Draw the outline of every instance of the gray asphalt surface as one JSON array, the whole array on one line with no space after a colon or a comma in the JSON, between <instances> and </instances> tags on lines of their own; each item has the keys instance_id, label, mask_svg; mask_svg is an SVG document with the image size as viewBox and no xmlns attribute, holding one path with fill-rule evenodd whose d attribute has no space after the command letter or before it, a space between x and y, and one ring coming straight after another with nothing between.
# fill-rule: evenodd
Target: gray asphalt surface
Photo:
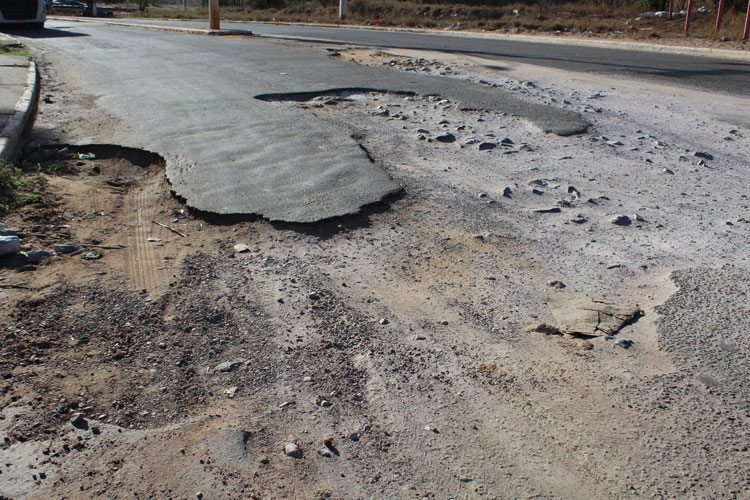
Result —
<instances>
[{"instance_id":1,"label":"gray asphalt surface","mask_svg":"<svg viewBox=\"0 0 750 500\"><path fill-rule=\"evenodd\" d=\"M573 71L636 78L668 84L745 96L750 94L750 63L699 56L680 55L589 47L545 44L519 41L479 38L469 38L432 34L364 30L355 29L231 22L222 24L224 28L251 30L256 35L267 35L297 37L316 39L329 43L342 43L376 47L433 50L469 55L476 55L504 62L515 62ZM151 21L137 20L141 22L206 27L206 23Z\"/></svg>"},{"instance_id":2,"label":"gray asphalt surface","mask_svg":"<svg viewBox=\"0 0 750 500\"><path fill-rule=\"evenodd\" d=\"M441 96L457 101L462 108L498 110L524 117L545 131L565 135L584 131L589 124L576 113L552 107L522 102L500 89L460 80L401 73L332 59L322 51L251 37L210 37L109 26L97 23L52 22L49 29L37 34L29 32L26 42L44 51L51 60L60 59L75 69L75 79L84 92L101 97L100 103L126 123L112 140L120 144L143 148L162 154L168 160L167 174L174 190L193 208L219 214L259 214L271 220L310 222L353 213L401 189L383 170L373 164L351 136L351 131L293 106L266 102L254 97L265 94L321 93L334 89L358 88Z\"/></svg>"}]
</instances>

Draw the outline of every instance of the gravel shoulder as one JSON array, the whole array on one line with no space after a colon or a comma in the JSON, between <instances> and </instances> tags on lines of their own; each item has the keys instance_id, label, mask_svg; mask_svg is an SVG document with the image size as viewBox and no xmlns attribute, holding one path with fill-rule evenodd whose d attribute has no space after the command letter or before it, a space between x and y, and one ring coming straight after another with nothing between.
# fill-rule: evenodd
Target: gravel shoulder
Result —
<instances>
[{"instance_id":1,"label":"gravel shoulder","mask_svg":"<svg viewBox=\"0 0 750 500\"><path fill-rule=\"evenodd\" d=\"M49 205L28 208L2 221L37 236L23 238L28 250L67 238L82 244L125 245L89 262L78 254L54 256L40 264L1 267L0 316L6 327L0 349L0 496L8 498L332 498L749 499L748 400L748 228L749 100L517 66L498 72L480 60L423 54L338 50L333 57L495 85L524 100L579 112L594 125L586 134L564 137L546 134L519 117L497 111L462 112L451 100L371 93L323 96L305 103L274 102L267 105L297 107L348 128L370 158L404 188L402 193L352 216L310 225L213 216L188 210L170 194L159 159L120 149L96 149L101 173L90 176L90 160L46 177ZM45 96L31 140L51 144L106 144L114 127L128 127L90 97L56 79L56 61L42 63ZM606 301L639 304L645 315L612 337L585 338L524 331L529 323L555 323L543 293L563 286ZM153 223L155 219L187 235L183 236Z\"/></svg>"}]
</instances>

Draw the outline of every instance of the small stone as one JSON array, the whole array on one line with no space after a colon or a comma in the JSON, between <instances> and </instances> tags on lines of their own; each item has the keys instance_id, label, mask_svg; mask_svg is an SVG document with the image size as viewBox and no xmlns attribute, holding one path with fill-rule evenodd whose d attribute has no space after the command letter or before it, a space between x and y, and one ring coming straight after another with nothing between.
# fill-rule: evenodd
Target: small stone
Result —
<instances>
[{"instance_id":1,"label":"small stone","mask_svg":"<svg viewBox=\"0 0 750 500\"><path fill-rule=\"evenodd\" d=\"M566 288L566 286L562 281L556 280L551 282L547 285L550 287L558 289L562 289Z\"/></svg>"},{"instance_id":2,"label":"small stone","mask_svg":"<svg viewBox=\"0 0 750 500\"><path fill-rule=\"evenodd\" d=\"M435 140L442 143L451 143L455 141L456 137L451 133L446 133L435 137Z\"/></svg>"},{"instance_id":3,"label":"small stone","mask_svg":"<svg viewBox=\"0 0 750 500\"><path fill-rule=\"evenodd\" d=\"M616 225L623 226L629 226L632 224L632 220L626 215L618 215L611 220L611 223Z\"/></svg>"},{"instance_id":4,"label":"small stone","mask_svg":"<svg viewBox=\"0 0 750 500\"><path fill-rule=\"evenodd\" d=\"M661 171L665 174L672 175L674 175L674 171L668 168L665 168Z\"/></svg>"},{"instance_id":5,"label":"small stone","mask_svg":"<svg viewBox=\"0 0 750 500\"><path fill-rule=\"evenodd\" d=\"M322 449L317 452L323 457L327 458L331 458L332 456L332 455L331 451L325 448Z\"/></svg>"},{"instance_id":6,"label":"small stone","mask_svg":"<svg viewBox=\"0 0 750 500\"><path fill-rule=\"evenodd\" d=\"M582 224L586 222L587 222L588 219L582 215L580 214L578 214L575 218L570 220L570 222L572 222L576 224Z\"/></svg>"},{"instance_id":7,"label":"small stone","mask_svg":"<svg viewBox=\"0 0 750 500\"><path fill-rule=\"evenodd\" d=\"M320 295L316 292L312 292L308 294L308 298L311 300L316 301L320 299Z\"/></svg>"},{"instance_id":8,"label":"small stone","mask_svg":"<svg viewBox=\"0 0 750 500\"><path fill-rule=\"evenodd\" d=\"M624 349L628 349L633 345L633 341L629 340L621 339L619 339L615 341L613 345L617 347L620 347Z\"/></svg>"},{"instance_id":9,"label":"small stone","mask_svg":"<svg viewBox=\"0 0 750 500\"><path fill-rule=\"evenodd\" d=\"M568 186L567 190L568 194L570 194L573 199L579 199L581 198L581 194L579 190L573 186Z\"/></svg>"},{"instance_id":10,"label":"small stone","mask_svg":"<svg viewBox=\"0 0 750 500\"><path fill-rule=\"evenodd\" d=\"M506 146L514 145L515 144L513 140L512 139L505 137L507 138L504 138L500 141L501 145Z\"/></svg>"},{"instance_id":11,"label":"small stone","mask_svg":"<svg viewBox=\"0 0 750 500\"><path fill-rule=\"evenodd\" d=\"M250 249L247 244L241 243L239 243L234 245L234 251L238 253L244 253L249 251Z\"/></svg>"},{"instance_id":12,"label":"small stone","mask_svg":"<svg viewBox=\"0 0 750 500\"><path fill-rule=\"evenodd\" d=\"M46 259L51 258L52 254L45 250L40 249L27 252L25 254L27 258L32 264L36 264Z\"/></svg>"},{"instance_id":13,"label":"small stone","mask_svg":"<svg viewBox=\"0 0 750 500\"><path fill-rule=\"evenodd\" d=\"M302 452L300 448L297 444L289 442L284 447L284 453L288 456L295 458L302 458Z\"/></svg>"},{"instance_id":14,"label":"small stone","mask_svg":"<svg viewBox=\"0 0 750 500\"><path fill-rule=\"evenodd\" d=\"M87 426L87 421L85 418L83 413L75 413L72 417L70 421L73 426L80 429L81 428L86 428Z\"/></svg>"},{"instance_id":15,"label":"small stone","mask_svg":"<svg viewBox=\"0 0 750 500\"><path fill-rule=\"evenodd\" d=\"M358 433L354 432L353 432L349 434L348 437L350 440L355 442L359 441L360 437Z\"/></svg>"},{"instance_id":16,"label":"small stone","mask_svg":"<svg viewBox=\"0 0 750 500\"><path fill-rule=\"evenodd\" d=\"M385 318L381 318L379 321L379 324L384 325L385 325L389 324L389 320Z\"/></svg>"},{"instance_id":17,"label":"small stone","mask_svg":"<svg viewBox=\"0 0 750 500\"><path fill-rule=\"evenodd\" d=\"M221 363L215 367L215 371L222 372L230 372L242 364L238 361L227 361L222 363Z\"/></svg>"},{"instance_id":18,"label":"small stone","mask_svg":"<svg viewBox=\"0 0 750 500\"><path fill-rule=\"evenodd\" d=\"M17 235L19 231L17 229L9 227L9 226L3 223L0 223L0 236L17 236Z\"/></svg>"},{"instance_id":19,"label":"small stone","mask_svg":"<svg viewBox=\"0 0 750 500\"><path fill-rule=\"evenodd\" d=\"M533 324L526 327L523 331L530 332L534 332L543 333L547 335L552 335L561 334L560 330L556 327L552 325L545 323L536 323L538 324Z\"/></svg>"},{"instance_id":20,"label":"small stone","mask_svg":"<svg viewBox=\"0 0 750 500\"><path fill-rule=\"evenodd\" d=\"M202 500L204 496L203 497L202 491L201 493L200 491L196 493L196 497L198 500Z\"/></svg>"},{"instance_id":21,"label":"small stone","mask_svg":"<svg viewBox=\"0 0 750 500\"><path fill-rule=\"evenodd\" d=\"M592 350L594 346L590 341L587 341L585 340L581 342L581 348L584 350Z\"/></svg>"},{"instance_id":22,"label":"small stone","mask_svg":"<svg viewBox=\"0 0 750 500\"><path fill-rule=\"evenodd\" d=\"M511 188L509 187L505 187L503 191L503 197L510 199L512 198L512 194L513 192Z\"/></svg>"},{"instance_id":23,"label":"small stone","mask_svg":"<svg viewBox=\"0 0 750 500\"><path fill-rule=\"evenodd\" d=\"M481 151L485 151L494 149L498 146L497 145L496 143L488 142L483 142L478 145L478 149Z\"/></svg>"},{"instance_id":24,"label":"small stone","mask_svg":"<svg viewBox=\"0 0 750 500\"><path fill-rule=\"evenodd\" d=\"M67 254L72 253L80 249L81 247L75 243L69 242L65 242L65 243L53 245L53 250L59 254Z\"/></svg>"},{"instance_id":25,"label":"small stone","mask_svg":"<svg viewBox=\"0 0 750 500\"><path fill-rule=\"evenodd\" d=\"M150 237L146 239L148 242L152 242L156 243L161 242L161 239L156 237Z\"/></svg>"},{"instance_id":26,"label":"small stone","mask_svg":"<svg viewBox=\"0 0 750 500\"><path fill-rule=\"evenodd\" d=\"M561 212L561 208L557 207L552 207L554 208L544 209L537 209L533 211L540 214L548 214L559 213Z\"/></svg>"},{"instance_id":27,"label":"small stone","mask_svg":"<svg viewBox=\"0 0 750 500\"><path fill-rule=\"evenodd\" d=\"M334 445L333 443L333 439L329 437L330 438L325 438L323 441L323 443L326 448L333 449Z\"/></svg>"},{"instance_id":28,"label":"small stone","mask_svg":"<svg viewBox=\"0 0 750 500\"><path fill-rule=\"evenodd\" d=\"M236 394L238 390L238 387L234 386L232 386L224 391L228 398L233 399Z\"/></svg>"},{"instance_id":29,"label":"small stone","mask_svg":"<svg viewBox=\"0 0 750 500\"><path fill-rule=\"evenodd\" d=\"M706 160L713 161L714 159L713 155L710 154L705 152L696 152L692 155L697 158L701 158Z\"/></svg>"},{"instance_id":30,"label":"small stone","mask_svg":"<svg viewBox=\"0 0 750 500\"><path fill-rule=\"evenodd\" d=\"M309 383L313 381L313 378L310 376L306 376L304 377L303 378L303 382Z\"/></svg>"}]
</instances>

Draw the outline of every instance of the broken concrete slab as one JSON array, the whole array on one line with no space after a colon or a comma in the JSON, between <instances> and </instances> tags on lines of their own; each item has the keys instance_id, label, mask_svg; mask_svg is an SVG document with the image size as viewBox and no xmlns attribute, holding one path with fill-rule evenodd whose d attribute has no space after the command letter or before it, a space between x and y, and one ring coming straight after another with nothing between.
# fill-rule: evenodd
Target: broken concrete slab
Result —
<instances>
[{"instance_id":1,"label":"broken concrete slab","mask_svg":"<svg viewBox=\"0 0 750 500\"><path fill-rule=\"evenodd\" d=\"M557 322L559 330L563 333L596 336L615 335L621 328L641 315L643 311L636 305L620 305L596 300L581 292L568 292L548 289L545 293L545 300Z\"/></svg>"},{"instance_id":2,"label":"broken concrete slab","mask_svg":"<svg viewBox=\"0 0 750 500\"><path fill-rule=\"evenodd\" d=\"M582 132L590 125L580 114L562 108L528 102L500 89L459 79L409 74L332 59L322 50L297 46L289 47L269 40L195 37L102 29L88 25L79 29L94 34L99 44L108 47L109 58L102 58L98 47L74 41L53 45L56 52L75 61L71 81L84 82L82 91L102 95L101 105L123 122L105 139L159 153L167 162L166 172L172 191L194 209L217 214L257 214L273 221L308 223L359 212L361 208L401 191L402 187L378 166L352 137L354 130L289 104L267 101L276 99L305 100L343 90L369 90L442 97L465 110L492 110L522 117L543 131L564 135ZM208 57L211 61L211 71L197 73L195 68L204 65ZM163 49L154 51L155 39ZM40 47L48 42L37 40Z\"/></svg>"}]
</instances>

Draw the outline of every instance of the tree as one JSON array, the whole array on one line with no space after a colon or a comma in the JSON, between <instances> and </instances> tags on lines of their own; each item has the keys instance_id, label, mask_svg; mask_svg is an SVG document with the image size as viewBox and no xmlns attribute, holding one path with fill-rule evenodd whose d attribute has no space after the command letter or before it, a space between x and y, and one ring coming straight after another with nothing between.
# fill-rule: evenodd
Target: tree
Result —
<instances>
[{"instance_id":1,"label":"tree","mask_svg":"<svg viewBox=\"0 0 750 500\"><path fill-rule=\"evenodd\" d=\"M156 3L155 0L136 0L137 5L139 9L141 12L145 11L145 10L148 5Z\"/></svg>"}]
</instances>

